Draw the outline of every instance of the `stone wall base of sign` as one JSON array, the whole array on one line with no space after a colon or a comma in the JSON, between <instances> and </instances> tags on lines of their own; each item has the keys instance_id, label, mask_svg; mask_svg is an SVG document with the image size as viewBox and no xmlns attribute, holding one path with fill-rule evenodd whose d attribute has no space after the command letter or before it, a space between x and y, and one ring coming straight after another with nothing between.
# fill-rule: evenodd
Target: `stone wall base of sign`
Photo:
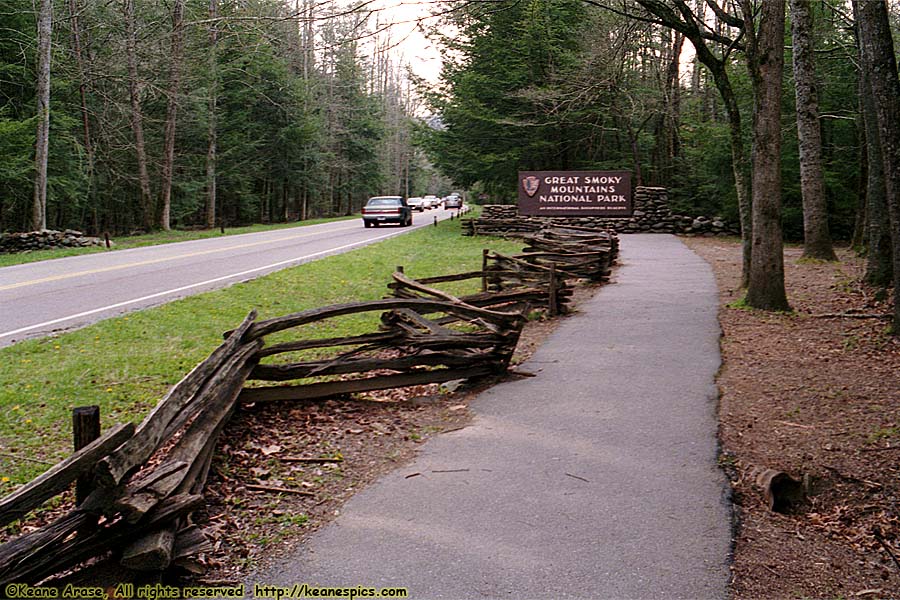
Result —
<instances>
[{"instance_id":1,"label":"stone wall base of sign","mask_svg":"<svg viewBox=\"0 0 900 600\"><path fill-rule=\"evenodd\" d=\"M719 217L695 217L673 214L669 208L666 188L654 187L636 187L633 194L634 216L612 218L591 216L575 217L556 217L520 216L516 205L485 205L481 217L487 219L516 219L541 222L558 225L573 224L578 226L611 229L620 233L670 233L704 235L739 235L741 230Z\"/></svg>"},{"instance_id":2,"label":"stone wall base of sign","mask_svg":"<svg viewBox=\"0 0 900 600\"><path fill-rule=\"evenodd\" d=\"M68 247L75 247L98 246L104 245L105 241L99 238L86 236L81 232L73 230L58 231L54 230L45 230L36 232L16 233L6 233L0 234L0 254L12 253Z\"/></svg>"}]
</instances>

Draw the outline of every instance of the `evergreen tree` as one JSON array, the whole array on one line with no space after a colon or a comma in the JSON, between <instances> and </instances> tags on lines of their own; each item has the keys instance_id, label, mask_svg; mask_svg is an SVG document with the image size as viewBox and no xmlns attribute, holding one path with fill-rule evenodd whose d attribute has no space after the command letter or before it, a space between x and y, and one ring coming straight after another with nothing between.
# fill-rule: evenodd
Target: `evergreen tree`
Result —
<instances>
[{"instance_id":1,"label":"evergreen tree","mask_svg":"<svg viewBox=\"0 0 900 600\"><path fill-rule=\"evenodd\" d=\"M440 116L440 127L427 137L427 144L435 164L460 185L469 187L480 180L493 195L509 197L516 188L516 171L555 168L574 168L583 162L571 138L578 138L577 126L567 114L548 110L557 104L557 86L575 76L580 67L584 49L581 41L588 30L585 4L577 0L532 0L526 3L508 2L501 6L476 4L462 8L451 16L451 23L461 31L455 39L443 38L445 50L442 84L447 94L430 94L432 109Z\"/></svg>"}]
</instances>

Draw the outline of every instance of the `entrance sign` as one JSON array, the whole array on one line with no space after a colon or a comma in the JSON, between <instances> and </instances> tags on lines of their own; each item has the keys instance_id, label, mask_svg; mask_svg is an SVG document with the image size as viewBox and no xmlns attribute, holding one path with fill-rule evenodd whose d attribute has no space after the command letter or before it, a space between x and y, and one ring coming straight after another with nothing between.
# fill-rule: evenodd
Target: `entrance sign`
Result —
<instances>
[{"instance_id":1,"label":"entrance sign","mask_svg":"<svg viewBox=\"0 0 900 600\"><path fill-rule=\"evenodd\" d=\"M519 173L518 205L519 215L538 216L586 216L631 217L633 210L630 175L630 171L525 171Z\"/></svg>"}]
</instances>

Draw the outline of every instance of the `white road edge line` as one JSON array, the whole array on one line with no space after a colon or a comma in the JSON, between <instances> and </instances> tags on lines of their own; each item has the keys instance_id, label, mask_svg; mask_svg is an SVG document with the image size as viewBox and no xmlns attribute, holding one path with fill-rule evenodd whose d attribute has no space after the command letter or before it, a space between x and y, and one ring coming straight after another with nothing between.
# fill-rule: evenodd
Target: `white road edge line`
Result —
<instances>
[{"instance_id":1,"label":"white road edge line","mask_svg":"<svg viewBox=\"0 0 900 600\"><path fill-rule=\"evenodd\" d=\"M250 247L296 240L302 238L307 238L323 234L333 234L337 232L348 231L353 227L334 228L320 232L306 232L298 234L296 232L289 236L270 239L264 239L249 243L203 250L182 254L171 255L129 263L120 263L98 268L53 275L41 278L0 285L0 292L43 283L54 282L85 276L150 265L189 258L243 249ZM22 265L15 265L11 267L34 265L36 263L27 263ZM117 254L124 257L125 250ZM206 238L220 241L223 238ZM130 250L137 250L149 247L127 249ZM206 239L193 241L204 242ZM64 258L79 258L76 256ZM82 255L90 257L95 255ZM259 232L263 234L270 232Z\"/></svg>"},{"instance_id":2,"label":"white road edge line","mask_svg":"<svg viewBox=\"0 0 900 600\"><path fill-rule=\"evenodd\" d=\"M303 256L293 258L268 265L204 281L114 304L41 323L6 332L0 333L0 338L7 337L61 323L67 321L118 308L199 287L273 268L298 261L341 251L357 246L365 245L371 242L392 237L407 232L405 230L391 233Z\"/></svg>"}]
</instances>

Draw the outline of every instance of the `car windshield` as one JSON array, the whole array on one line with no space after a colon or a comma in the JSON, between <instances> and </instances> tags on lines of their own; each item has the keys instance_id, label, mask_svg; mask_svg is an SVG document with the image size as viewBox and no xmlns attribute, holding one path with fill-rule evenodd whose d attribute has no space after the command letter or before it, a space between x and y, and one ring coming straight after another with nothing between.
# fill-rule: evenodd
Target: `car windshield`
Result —
<instances>
[{"instance_id":1,"label":"car windshield","mask_svg":"<svg viewBox=\"0 0 900 600\"><path fill-rule=\"evenodd\" d=\"M368 201L367 206L395 206L401 204L401 198L397 197L382 197L378 198L372 198Z\"/></svg>"}]
</instances>

